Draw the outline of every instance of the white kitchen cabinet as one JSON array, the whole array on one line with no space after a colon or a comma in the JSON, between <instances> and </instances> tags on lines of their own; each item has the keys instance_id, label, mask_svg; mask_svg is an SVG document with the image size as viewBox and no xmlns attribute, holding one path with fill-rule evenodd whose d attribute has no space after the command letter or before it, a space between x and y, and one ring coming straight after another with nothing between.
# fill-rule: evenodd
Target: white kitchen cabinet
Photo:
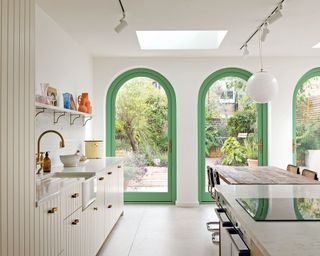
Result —
<instances>
[{"instance_id":1,"label":"white kitchen cabinet","mask_svg":"<svg viewBox=\"0 0 320 256\"><path fill-rule=\"evenodd\" d=\"M105 184L104 204L105 206L105 236L107 236L110 232L113 226L114 220L114 196L114 189L113 185L114 181L114 176L115 176L112 170L108 170L106 179Z\"/></svg>"},{"instance_id":2,"label":"white kitchen cabinet","mask_svg":"<svg viewBox=\"0 0 320 256\"><path fill-rule=\"evenodd\" d=\"M82 208L79 208L79 209L63 221L63 225L64 239L63 245L65 253L65 255L70 256L81 256L82 246L82 244L81 235L83 231L85 234L85 228L84 230L85 225L83 225L82 212Z\"/></svg>"},{"instance_id":3,"label":"white kitchen cabinet","mask_svg":"<svg viewBox=\"0 0 320 256\"><path fill-rule=\"evenodd\" d=\"M63 191L61 191L62 205L62 212L63 218L66 218L82 206L82 191L81 182L74 184L68 188Z\"/></svg>"},{"instance_id":4,"label":"white kitchen cabinet","mask_svg":"<svg viewBox=\"0 0 320 256\"><path fill-rule=\"evenodd\" d=\"M95 231L96 225L96 214L95 212L97 208L96 208L94 204L92 204L86 208L82 213L81 219L82 223L81 242L81 254L82 256L86 256L95 255L96 250L97 246L97 240L98 236Z\"/></svg>"},{"instance_id":5,"label":"white kitchen cabinet","mask_svg":"<svg viewBox=\"0 0 320 256\"><path fill-rule=\"evenodd\" d=\"M97 178L97 190L96 201L83 210L82 203L82 185L81 181L69 185L59 192L60 194L45 202L38 206L36 211L40 229L36 234L36 256L92 256L96 255L107 237L116 223L123 211L123 171L121 166L116 165L96 174ZM48 213L51 209L53 213Z\"/></svg>"},{"instance_id":6,"label":"white kitchen cabinet","mask_svg":"<svg viewBox=\"0 0 320 256\"><path fill-rule=\"evenodd\" d=\"M118 207L117 218L121 215L123 214L124 206L124 176L123 169L122 165L118 165L117 168L117 175L118 173L117 182L117 203Z\"/></svg>"},{"instance_id":7,"label":"white kitchen cabinet","mask_svg":"<svg viewBox=\"0 0 320 256\"><path fill-rule=\"evenodd\" d=\"M105 204L106 208L107 228L106 233L109 233L117 221L123 211L123 171L121 166L119 165L120 166L115 166L109 170L107 171L107 175L105 185Z\"/></svg>"},{"instance_id":8,"label":"white kitchen cabinet","mask_svg":"<svg viewBox=\"0 0 320 256\"><path fill-rule=\"evenodd\" d=\"M95 255L103 243L106 237L105 233L107 222L106 217L105 219L106 213L106 209L104 200L105 194L105 186L106 176L105 174L103 175L98 175L97 188L97 195L95 203L91 206L89 207L94 208L95 226L95 236L94 251L95 251L94 255ZM91 208L86 209L87 210Z\"/></svg>"},{"instance_id":9,"label":"white kitchen cabinet","mask_svg":"<svg viewBox=\"0 0 320 256\"><path fill-rule=\"evenodd\" d=\"M61 254L63 250L62 243L62 220L63 222L61 207L61 199L59 195L58 195L38 206L35 211L35 220L39 224L36 226L40 229L36 232L35 254L37 256L57 256Z\"/></svg>"}]
</instances>

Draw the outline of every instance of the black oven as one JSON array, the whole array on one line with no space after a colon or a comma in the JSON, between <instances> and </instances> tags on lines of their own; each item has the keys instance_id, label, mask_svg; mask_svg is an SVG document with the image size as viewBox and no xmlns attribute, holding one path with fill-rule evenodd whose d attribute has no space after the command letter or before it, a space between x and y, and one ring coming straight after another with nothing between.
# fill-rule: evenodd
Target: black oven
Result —
<instances>
[{"instance_id":1,"label":"black oven","mask_svg":"<svg viewBox=\"0 0 320 256\"><path fill-rule=\"evenodd\" d=\"M219 239L220 237L219 250L219 256L250 256L250 250L243 238L240 230L235 223L234 220L232 222L230 217L229 217L225 208L220 207L215 210L220 222L220 231Z\"/></svg>"}]
</instances>

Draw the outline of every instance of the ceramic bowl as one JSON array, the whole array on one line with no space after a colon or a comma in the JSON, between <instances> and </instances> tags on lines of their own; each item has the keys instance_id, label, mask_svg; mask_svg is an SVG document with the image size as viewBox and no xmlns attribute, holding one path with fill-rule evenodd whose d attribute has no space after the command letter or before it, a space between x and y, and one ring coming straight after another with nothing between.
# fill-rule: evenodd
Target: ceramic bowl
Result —
<instances>
[{"instance_id":1,"label":"ceramic bowl","mask_svg":"<svg viewBox=\"0 0 320 256\"><path fill-rule=\"evenodd\" d=\"M60 155L60 159L62 163L63 163L65 167L73 167L78 166L78 165L80 161L81 156L79 155L74 154L70 155Z\"/></svg>"}]
</instances>

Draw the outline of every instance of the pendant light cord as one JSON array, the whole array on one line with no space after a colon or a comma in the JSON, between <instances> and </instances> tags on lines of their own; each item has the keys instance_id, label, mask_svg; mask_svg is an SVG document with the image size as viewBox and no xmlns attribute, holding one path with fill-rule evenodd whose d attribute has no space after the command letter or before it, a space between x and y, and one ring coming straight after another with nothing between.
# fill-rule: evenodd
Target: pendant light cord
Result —
<instances>
[{"instance_id":1,"label":"pendant light cord","mask_svg":"<svg viewBox=\"0 0 320 256\"><path fill-rule=\"evenodd\" d=\"M123 17L124 19L126 17L126 13L123 5L121 0L119 0L119 3L122 11Z\"/></svg>"},{"instance_id":2,"label":"pendant light cord","mask_svg":"<svg viewBox=\"0 0 320 256\"><path fill-rule=\"evenodd\" d=\"M262 54L262 49L261 34L261 28L259 31L259 38L258 36L259 44L259 58L260 62L261 72L263 71L263 67Z\"/></svg>"}]
</instances>

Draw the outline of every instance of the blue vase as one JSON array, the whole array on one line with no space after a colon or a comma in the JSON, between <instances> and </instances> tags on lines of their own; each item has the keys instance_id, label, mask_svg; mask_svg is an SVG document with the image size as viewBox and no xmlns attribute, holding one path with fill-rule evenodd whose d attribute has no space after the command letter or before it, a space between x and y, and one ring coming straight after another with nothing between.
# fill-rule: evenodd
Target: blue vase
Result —
<instances>
[{"instance_id":1,"label":"blue vase","mask_svg":"<svg viewBox=\"0 0 320 256\"><path fill-rule=\"evenodd\" d=\"M64 107L66 109L70 109L70 104L71 94L69 93L63 93L63 97Z\"/></svg>"}]
</instances>

